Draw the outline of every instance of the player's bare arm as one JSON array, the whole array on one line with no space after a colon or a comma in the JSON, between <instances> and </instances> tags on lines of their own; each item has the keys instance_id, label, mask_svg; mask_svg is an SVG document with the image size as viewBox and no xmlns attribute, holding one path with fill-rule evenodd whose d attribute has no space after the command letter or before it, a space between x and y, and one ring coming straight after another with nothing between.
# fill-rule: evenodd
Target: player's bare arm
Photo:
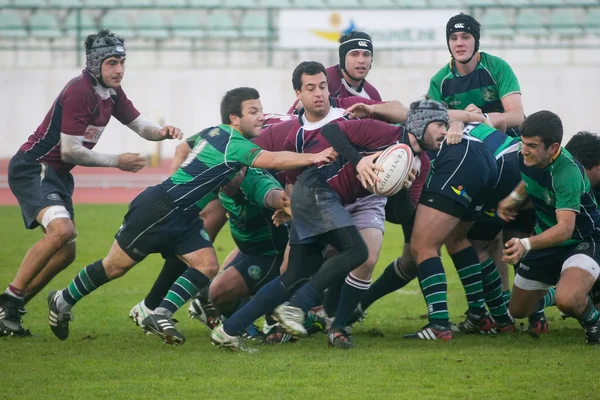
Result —
<instances>
[{"instance_id":1,"label":"player's bare arm","mask_svg":"<svg viewBox=\"0 0 600 400\"><path fill-rule=\"evenodd\" d=\"M504 252L503 261L515 264L530 250L542 249L556 246L567 240L572 236L575 225L575 221L577 213L571 210L556 210L557 221L556 225L538 235L532 236L528 238L512 238L506 243Z\"/></svg>"},{"instance_id":2,"label":"player's bare arm","mask_svg":"<svg viewBox=\"0 0 600 400\"><path fill-rule=\"evenodd\" d=\"M184 142L178 145L175 152L174 157L171 164L170 172L171 174L175 173L188 156L191 151L191 149L188 144Z\"/></svg>"},{"instance_id":3,"label":"player's bare arm","mask_svg":"<svg viewBox=\"0 0 600 400\"><path fill-rule=\"evenodd\" d=\"M353 105L346 109L346 113L350 114L351 118L365 118L370 117L392 123L400 123L405 121L406 119L407 108L398 101L394 100L378 104L370 104L358 103Z\"/></svg>"},{"instance_id":4,"label":"player's bare arm","mask_svg":"<svg viewBox=\"0 0 600 400\"><path fill-rule=\"evenodd\" d=\"M288 170L305 167L322 162L328 163L333 161L337 158L337 153L331 147L319 153L313 154L303 154L286 151L276 152L262 151L253 162L252 167L257 168L265 169Z\"/></svg>"}]
</instances>

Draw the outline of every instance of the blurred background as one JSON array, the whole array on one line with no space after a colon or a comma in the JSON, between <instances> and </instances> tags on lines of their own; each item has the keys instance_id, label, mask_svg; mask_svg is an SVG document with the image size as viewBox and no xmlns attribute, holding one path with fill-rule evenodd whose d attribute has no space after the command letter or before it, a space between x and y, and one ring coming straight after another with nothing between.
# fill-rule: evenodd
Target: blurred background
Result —
<instances>
[{"instance_id":1,"label":"blurred background","mask_svg":"<svg viewBox=\"0 0 600 400\"><path fill-rule=\"evenodd\" d=\"M337 40L341 34L354 29L366 30L374 40L373 67L367 79L377 87L384 99L395 99L407 104L428 91L430 77L451 59L445 43L445 26L449 17L461 11L473 15L482 25L481 50L503 58L511 65L519 80L526 114L546 108L562 116L567 139L580 130L598 131L596 115L600 110L600 0L0 0L0 124L3 144L0 148L0 159L9 159L39 124L63 86L84 67L85 58L83 45L86 35L106 27L126 39L127 67L122 86L128 96L143 114L161 124L168 123L180 127L188 136L219 122L219 102L226 90L239 86L250 86L259 89L265 112L286 112L295 97L291 82L292 69L303 60L317 60L328 66L338 63ZM177 142L148 143L113 119L95 149L104 152L136 151L146 155L155 167L171 157ZM6 187L5 169L0 168L0 185ZM103 185L118 185L109 179Z\"/></svg>"}]
</instances>

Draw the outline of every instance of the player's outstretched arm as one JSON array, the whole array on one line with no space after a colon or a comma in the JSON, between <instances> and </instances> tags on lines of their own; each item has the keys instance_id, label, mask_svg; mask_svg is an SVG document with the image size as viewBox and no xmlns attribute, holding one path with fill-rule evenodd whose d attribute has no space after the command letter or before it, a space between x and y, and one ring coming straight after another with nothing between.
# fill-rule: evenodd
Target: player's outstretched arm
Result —
<instances>
[{"instance_id":1,"label":"player's outstretched arm","mask_svg":"<svg viewBox=\"0 0 600 400\"><path fill-rule=\"evenodd\" d=\"M124 153L116 155L106 154L93 151L83 146L83 136L77 136L61 133L61 157L62 161L73 164L78 165L94 167L115 167L125 171L136 172L143 168L146 162L145 158L140 156L139 153Z\"/></svg>"},{"instance_id":2,"label":"player's outstretched arm","mask_svg":"<svg viewBox=\"0 0 600 400\"><path fill-rule=\"evenodd\" d=\"M398 101L395 100L377 104L372 104L358 103L351 106L344 111L348 114L350 114L351 118L373 118L391 123L400 123L406 121L407 108Z\"/></svg>"},{"instance_id":3,"label":"player's outstretched arm","mask_svg":"<svg viewBox=\"0 0 600 400\"><path fill-rule=\"evenodd\" d=\"M259 154L252 164L252 167L264 169L289 170L305 167L321 162L333 162L337 156L337 154L332 147L319 153L313 154L304 154L286 151L273 152L263 151Z\"/></svg>"},{"instance_id":4,"label":"player's outstretched arm","mask_svg":"<svg viewBox=\"0 0 600 400\"><path fill-rule=\"evenodd\" d=\"M156 124L140 115L133 121L127 125L132 130L144 139L152 141L158 141L166 139L177 139L181 140L183 138L183 134L179 128L169 125L162 127Z\"/></svg>"},{"instance_id":5,"label":"player's outstretched arm","mask_svg":"<svg viewBox=\"0 0 600 400\"><path fill-rule=\"evenodd\" d=\"M174 157L171 164L170 173L172 174L176 172L177 170L183 163L190 153L191 149L188 143L185 142L178 145L175 152Z\"/></svg>"}]
</instances>

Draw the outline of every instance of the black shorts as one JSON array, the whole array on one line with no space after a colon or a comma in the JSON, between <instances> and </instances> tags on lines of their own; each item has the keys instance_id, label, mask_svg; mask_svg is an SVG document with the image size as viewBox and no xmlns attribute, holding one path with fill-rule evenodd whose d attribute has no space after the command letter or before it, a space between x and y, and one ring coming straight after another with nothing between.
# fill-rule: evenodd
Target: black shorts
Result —
<instances>
[{"instance_id":1,"label":"black shorts","mask_svg":"<svg viewBox=\"0 0 600 400\"><path fill-rule=\"evenodd\" d=\"M529 251L521 261L516 269L516 274L526 279L547 284L552 286L556 285L560 277L564 262L570 257L577 254L585 254L597 261L600 261L600 243L592 240L588 240L578 244L570 246L554 247L546 249Z\"/></svg>"},{"instance_id":2,"label":"black shorts","mask_svg":"<svg viewBox=\"0 0 600 400\"><path fill-rule=\"evenodd\" d=\"M148 254L160 253L165 257L188 254L200 249L213 246L209 237L203 226L203 222L198 213L194 211L184 213L178 208L162 186L158 185L147 188L132 201L126 214L123 223L115 237L123 251L136 261L142 261Z\"/></svg>"},{"instance_id":3,"label":"black shorts","mask_svg":"<svg viewBox=\"0 0 600 400\"><path fill-rule=\"evenodd\" d=\"M501 224L505 223L497 216L497 207L499 202L510 195L510 194L518 185L521 181L521 176L517 150L504 155L497 160L497 168L498 174L497 181L493 190L487 193L484 197L484 206L480 215L485 222L496 222Z\"/></svg>"},{"instance_id":4,"label":"black shorts","mask_svg":"<svg viewBox=\"0 0 600 400\"><path fill-rule=\"evenodd\" d=\"M535 213L533 209L527 209L525 210L521 210L515 219L507 223L498 217L494 209L494 215L492 216L485 213L477 217L475 224L472 226L467 235L468 239L487 241L492 241L503 229L509 229L529 234L533 231L535 224Z\"/></svg>"},{"instance_id":5,"label":"black shorts","mask_svg":"<svg viewBox=\"0 0 600 400\"><path fill-rule=\"evenodd\" d=\"M244 280L249 290L249 295L254 295L267 283L280 275L280 269L283 259L283 255L275 255L271 256L259 255L250 255L240 251L238 254L225 268L235 268L240 274Z\"/></svg>"},{"instance_id":6,"label":"black shorts","mask_svg":"<svg viewBox=\"0 0 600 400\"><path fill-rule=\"evenodd\" d=\"M464 220L473 220L477 213L481 211L485 202L485 195L492 191L497 181L497 171L496 160L484 144L480 141L463 139L460 144L448 145L444 142L432 166L431 172L420 199L420 204L425 205Z\"/></svg>"},{"instance_id":7,"label":"black shorts","mask_svg":"<svg viewBox=\"0 0 600 400\"><path fill-rule=\"evenodd\" d=\"M64 206L73 220L74 216L72 197L74 186L73 176L69 173L59 174L45 163L41 163L19 151L10 161L8 171L8 182L12 192L19 202L26 229L34 229L40 225L36 220L38 213L43 209L50 206Z\"/></svg>"}]
</instances>

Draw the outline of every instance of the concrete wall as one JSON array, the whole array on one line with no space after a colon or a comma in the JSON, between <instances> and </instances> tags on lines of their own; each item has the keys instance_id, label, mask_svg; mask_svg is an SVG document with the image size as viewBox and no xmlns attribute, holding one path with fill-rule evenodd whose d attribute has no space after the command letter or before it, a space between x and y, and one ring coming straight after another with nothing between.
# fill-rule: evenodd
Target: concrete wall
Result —
<instances>
[{"instance_id":1,"label":"concrete wall","mask_svg":"<svg viewBox=\"0 0 600 400\"><path fill-rule=\"evenodd\" d=\"M177 62L170 68L166 60L161 61L161 68L153 67L156 63L148 62L155 56L135 57L128 56L128 67L123 85L124 90L143 114L155 121L177 125L189 136L208 126L219 123L219 102L225 91L236 86L253 86L260 91L265 112L285 112L295 96L291 86L291 72L298 58L297 54L279 68L241 67L181 68ZM562 117L567 138L579 130L600 131L596 113L600 112L600 53L597 49L585 50L567 50L546 51L516 50L503 50L491 52L507 60L513 67L521 85L526 114L545 109L555 111ZM42 120L54 99L67 81L81 69L50 64L42 67L12 67L5 61L0 67L0 125L2 140L0 158L11 157ZM380 91L385 99L397 99L407 104L427 91L430 77L449 59L446 51L386 53L378 53L369 79ZM116 121L112 120L95 150L112 153L130 151L152 154L157 145L143 140ZM175 144L162 142L162 155L168 157L174 150ZM318 61L331 64L333 57L319 53ZM247 53L239 56L253 57Z\"/></svg>"}]
</instances>

